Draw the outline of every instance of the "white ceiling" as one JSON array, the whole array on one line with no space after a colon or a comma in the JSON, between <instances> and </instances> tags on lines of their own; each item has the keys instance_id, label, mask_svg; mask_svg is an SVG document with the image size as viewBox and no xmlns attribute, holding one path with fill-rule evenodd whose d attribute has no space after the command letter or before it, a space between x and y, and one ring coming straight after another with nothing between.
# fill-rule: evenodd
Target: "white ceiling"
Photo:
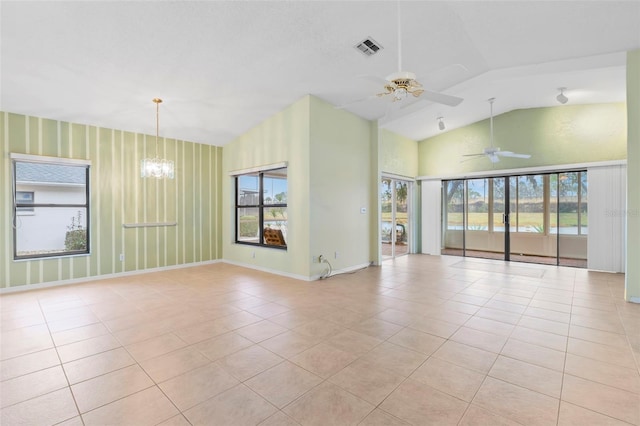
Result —
<instances>
[{"instance_id":1,"label":"white ceiling","mask_svg":"<svg viewBox=\"0 0 640 426\"><path fill-rule=\"evenodd\" d=\"M625 51L640 48L640 1L401 1L402 64L405 71L413 71L426 88L466 98L457 108L422 101L391 104L387 98L351 103L384 90L363 76L383 77L398 70L397 1L11 1L0 2L1 26L1 110L155 135L155 104L150 100L156 96L165 99L160 108L160 136L222 146L308 93L337 105L350 104L346 109L367 119L380 119L383 126L418 141L438 133L436 117L443 116L448 130L489 117L488 98L495 97L494 115L518 108L556 105L557 87L566 86L570 104L621 101L625 99ZM353 47L366 37L372 37L384 47L378 54L367 58Z\"/></svg>"}]
</instances>

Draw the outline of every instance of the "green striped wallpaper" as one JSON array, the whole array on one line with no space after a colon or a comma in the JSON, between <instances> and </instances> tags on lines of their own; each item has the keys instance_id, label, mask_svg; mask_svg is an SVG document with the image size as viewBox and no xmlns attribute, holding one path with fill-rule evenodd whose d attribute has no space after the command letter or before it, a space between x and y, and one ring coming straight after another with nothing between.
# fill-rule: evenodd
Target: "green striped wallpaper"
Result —
<instances>
[{"instance_id":1,"label":"green striped wallpaper","mask_svg":"<svg viewBox=\"0 0 640 426\"><path fill-rule=\"evenodd\" d=\"M162 156L175 161L176 174L173 180L142 179L139 174L139 161L155 151L155 136L58 121L4 112L0 112L0 145L3 151L0 176L0 224L0 288L76 279L214 260L222 258L220 236L220 204L221 198L220 175L223 148L171 139L161 139L158 147ZM11 171L9 153L16 153L91 160L91 254L87 256L65 257L26 261L13 261L12 203L11 198ZM123 228L124 223L175 222L176 227ZM120 254L124 254L124 261L120 261Z\"/></svg>"}]
</instances>

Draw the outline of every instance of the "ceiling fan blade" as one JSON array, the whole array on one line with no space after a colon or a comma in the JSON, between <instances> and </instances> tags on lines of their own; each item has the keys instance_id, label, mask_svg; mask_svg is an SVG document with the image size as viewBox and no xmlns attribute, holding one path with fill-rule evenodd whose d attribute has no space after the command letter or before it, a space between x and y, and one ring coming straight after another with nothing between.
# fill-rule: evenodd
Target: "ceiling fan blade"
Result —
<instances>
[{"instance_id":1,"label":"ceiling fan blade","mask_svg":"<svg viewBox=\"0 0 640 426\"><path fill-rule=\"evenodd\" d=\"M463 99L455 96L449 95L443 93L435 92L427 90L424 90L421 96L424 99L430 100L430 101L450 106L456 106L460 104L463 100Z\"/></svg>"},{"instance_id":2,"label":"ceiling fan blade","mask_svg":"<svg viewBox=\"0 0 640 426\"><path fill-rule=\"evenodd\" d=\"M475 154L467 154L461 155L464 157L480 157L486 155L483 153L477 153Z\"/></svg>"},{"instance_id":3,"label":"ceiling fan blade","mask_svg":"<svg viewBox=\"0 0 640 426\"><path fill-rule=\"evenodd\" d=\"M497 151L496 154L500 156L506 157L519 158L529 158L532 156L528 154L520 154L509 151Z\"/></svg>"}]
</instances>

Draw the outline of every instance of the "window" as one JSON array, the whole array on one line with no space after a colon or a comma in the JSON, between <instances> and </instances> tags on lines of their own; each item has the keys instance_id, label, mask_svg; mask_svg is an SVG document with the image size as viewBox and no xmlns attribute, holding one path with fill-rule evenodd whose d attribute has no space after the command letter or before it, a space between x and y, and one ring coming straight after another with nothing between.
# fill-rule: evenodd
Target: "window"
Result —
<instances>
[{"instance_id":1,"label":"window","mask_svg":"<svg viewBox=\"0 0 640 426\"><path fill-rule=\"evenodd\" d=\"M89 164L85 161L17 154L11 154L13 174L13 225L14 259L28 259L89 253Z\"/></svg>"},{"instance_id":2,"label":"window","mask_svg":"<svg viewBox=\"0 0 640 426\"><path fill-rule=\"evenodd\" d=\"M239 243L261 245L272 247L286 248L287 232L287 167L269 170L253 172L237 175L235 179L236 183L236 232L235 241Z\"/></svg>"},{"instance_id":3,"label":"window","mask_svg":"<svg viewBox=\"0 0 640 426\"><path fill-rule=\"evenodd\" d=\"M28 207L23 205L32 205L34 202L34 191L16 191L16 202L24 206L17 208L17 214L27 214L35 212L33 206Z\"/></svg>"}]
</instances>

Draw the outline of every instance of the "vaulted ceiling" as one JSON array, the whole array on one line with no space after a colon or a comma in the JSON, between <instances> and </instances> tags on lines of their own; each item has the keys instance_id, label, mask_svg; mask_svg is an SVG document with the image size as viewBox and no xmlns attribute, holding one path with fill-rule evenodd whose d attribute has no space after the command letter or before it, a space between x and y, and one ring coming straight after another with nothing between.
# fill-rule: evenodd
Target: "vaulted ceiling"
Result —
<instances>
[{"instance_id":1,"label":"vaulted ceiling","mask_svg":"<svg viewBox=\"0 0 640 426\"><path fill-rule=\"evenodd\" d=\"M155 96L164 99L160 112L160 135L202 143L222 146L308 93L368 119L379 119L382 126L418 141L438 133L436 117L443 116L448 130L488 117L487 99L495 96L494 113L499 114L513 109L556 105L557 87L567 87L568 104L625 101L625 52L640 48L640 1L399 1L400 21L397 1L0 1L1 26L1 110L149 134L155 134ZM465 98L458 107L450 107L415 98L391 103L389 96L358 101L385 90L370 77L383 78L398 70L399 55L404 71L412 71L426 88ZM377 54L367 57L353 46L369 36L383 47Z\"/></svg>"}]
</instances>

